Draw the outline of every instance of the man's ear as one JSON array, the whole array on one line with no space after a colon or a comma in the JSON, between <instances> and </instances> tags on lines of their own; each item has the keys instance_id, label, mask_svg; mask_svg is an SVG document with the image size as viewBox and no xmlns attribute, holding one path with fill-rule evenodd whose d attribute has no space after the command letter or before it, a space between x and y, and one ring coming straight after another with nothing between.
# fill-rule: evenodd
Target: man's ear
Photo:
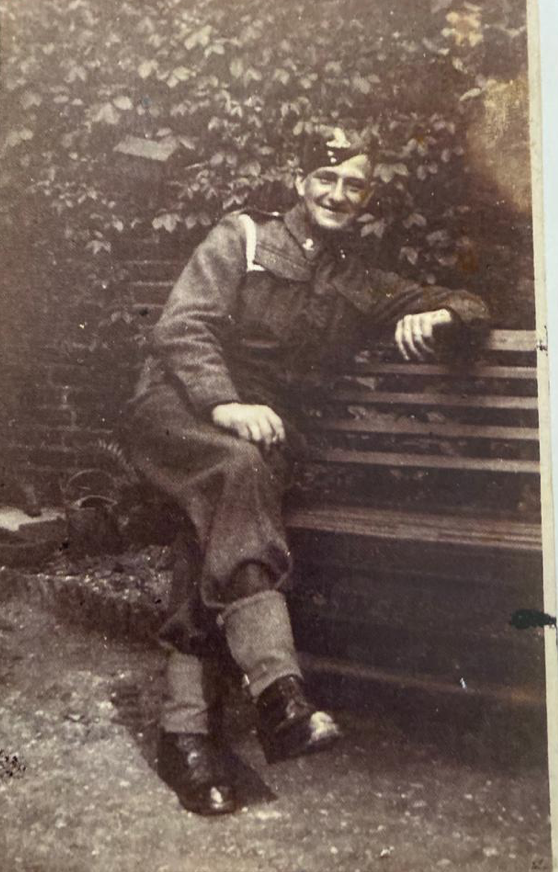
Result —
<instances>
[{"instance_id":1,"label":"man's ear","mask_svg":"<svg viewBox=\"0 0 558 872\"><path fill-rule=\"evenodd\" d=\"M301 169L297 169L295 173L294 181L295 189L299 197L304 197L304 182L306 177Z\"/></svg>"}]
</instances>

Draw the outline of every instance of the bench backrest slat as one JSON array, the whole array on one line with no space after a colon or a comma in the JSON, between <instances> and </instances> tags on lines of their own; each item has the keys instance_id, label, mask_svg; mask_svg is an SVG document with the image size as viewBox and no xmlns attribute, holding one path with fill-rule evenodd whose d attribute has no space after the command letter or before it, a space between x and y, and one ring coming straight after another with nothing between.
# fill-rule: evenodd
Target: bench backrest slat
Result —
<instances>
[{"instance_id":1,"label":"bench backrest slat","mask_svg":"<svg viewBox=\"0 0 558 872\"><path fill-rule=\"evenodd\" d=\"M316 429L324 431L372 434L397 434L462 439L501 439L525 442L539 442L538 428L530 427L480 426L475 424L443 423L427 423L399 418L394 420L378 418L350 419L326 418L315 421Z\"/></svg>"},{"instance_id":2,"label":"bench backrest slat","mask_svg":"<svg viewBox=\"0 0 558 872\"><path fill-rule=\"evenodd\" d=\"M534 475L538 475L540 470L538 461L506 459L500 458L488 458L444 456L419 454L406 454L391 452L382 452L335 449L317 449L312 454L312 458L317 461L327 463L368 465L379 466L425 468L429 469L464 470L495 473L520 473Z\"/></svg>"},{"instance_id":3,"label":"bench backrest slat","mask_svg":"<svg viewBox=\"0 0 558 872\"><path fill-rule=\"evenodd\" d=\"M494 329L489 332L484 343L484 348L493 351L528 352L534 352L537 348L537 333L533 330L510 330Z\"/></svg>"},{"instance_id":4,"label":"bench backrest slat","mask_svg":"<svg viewBox=\"0 0 558 872\"><path fill-rule=\"evenodd\" d=\"M536 397L489 395L470 395L436 392L428 392L422 393L373 391L369 389L353 390L343 388L335 392L335 399L355 403L368 403L398 406L412 405L439 407L466 407L482 409L504 409L537 410L538 404Z\"/></svg>"}]
</instances>

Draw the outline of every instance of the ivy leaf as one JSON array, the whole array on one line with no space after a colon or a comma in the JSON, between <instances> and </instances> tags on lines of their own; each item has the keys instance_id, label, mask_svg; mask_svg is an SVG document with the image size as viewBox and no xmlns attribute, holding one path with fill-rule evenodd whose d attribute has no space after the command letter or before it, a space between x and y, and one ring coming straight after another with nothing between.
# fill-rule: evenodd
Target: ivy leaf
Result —
<instances>
[{"instance_id":1,"label":"ivy leaf","mask_svg":"<svg viewBox=\"0 0 558 872\"><path fill-rule=\"evenodd\" d=\"M284 69L280 68L275 71L273 78L273 81L279 81L282 85L286 86L289 82L291 77L289 72Z\"/></svg>"},{"instance_id":2,"label":"ivy leaf","mask_svg":"<svg viewBox=\"0 0 558 872\"><path fill-rule=\"evenodd\" d=\"M393 164L388 164L380 163L376 165L373 173L374 177L378 177L385 183L391 182L396 175L407 177L410 174L405 164L401 163Z\"/></svg>"},{"instance_id":3,"label":"ivy leaf","mask_svg":"<svg viewBox=\"0 0 558 872\"><path fill-rule=\"evenodd\" d=\"M118 219L113 219L112 222L112 226L120 233L122 233L124 229L124 224L122 220Z\"/></svg>"},{"instance_id":4,"label":"ivy leaf","mask_svg":"<svg viewBox=\"0 0 558 872\"><path fill-rule=\"evenodd\" d=\"M100 122L112 125L116 125L120 119L120 115L112 104L107 102L101 106L97 113L93 118L93 122Z\"/></svg>"},{"instance_id":5,"label":"ivy leaf","mask_svg":"<svg viewBox=\"0 0 558 872\"><path fill-rule=\"evenodd\" d=\"M140 64L137 71L141 79L145 80L157 69L157 65L156 61L145 61Z\"/></svg>"},{"instance_id":6,"label":"ivy leaf","mask_svg":"<svg viewBox=\"0 0 558 872\"><path fill-rule=\"evenodd\" d=\"M179 116L183 116L190 111L190 107L188 103L182 102L172 106L170 110L170 115L173 117Z\"/></svg>"},{"instance_id":7,"label":"ivy leaf","mask_svg":"<svg viewBox=\"0 0 558 872\"><path fill-rule=\"evenodd\" d=\"M130 98L126 96L118 96L113 100L113 104L120 110L129 110L133 108L133 104Z\"/></svg>"},{"instance_id":8,"label":"ivy leaf","mask_svg":"<svg viewBox=\"0 0 558 872\"><path fill-rule=\"evenodd\" d=\"M447 230L444 229L442 230L435 231L427 235L426 239L431 246L436 245L443 245L448 244L450 239L449 234Z\"/></svg>"},{"instance_id":9,"label":"ivy leaf","mask_svg":"<svg viewBox=\"0 0 558 872\"><path fill-rule=\"evenodd\" d=\"M239 169L239 174L247 176L254 176L256 177L260 175L262 170L261 164L256 160L252 160L241 165Z\"/></svg>"},{"instance_id":10,"label":"ivy leaf","mask_svg":"<svg viewBox=\"0 0 558 872\"><path fill-rule=\"evenodd\" d=\"M76 136L76 132L65 133L61 138L61 143L64 148L68 149L73 147L75 142Z\"/></svg>"},{"instance_id":11,"label":"ivy leaf","mask_svg":"<svg viewBox=\"0 0 558 872\"><path fill-rule=\"evenodd\" d=\"M367 223L361 228L361 237L365 238L366 237L373 234L380 239L383 237L387 224L386 219L381 218Z\"/></svg>"},{"instance_id":12,"label":"ivy leaf","mask_svg":"<svg viewBox=\"0 0 558 872\"><path fill-rule=\"evenodd\" d=\"M482 93L481 89L477 87L471 89L466 92L459 98L461 102L467 101L467 100L475 98L481 95Z\"/></svg>"},{"instance_id":13,"label":"ivy leaf","mask_svg":"<svg viewBox=\"0 0 558 872\"><path fill-rule=\"evenodd\" d=\"M166 212L154 218L152 222L153 228L157 230L163 228L170 233L173 232L180 220L180 217L178 213L174 213Z\"/></svg>"},{"instance_id":14,"label":"ivy leaf","mask_svg":"<svg viewBox=\"0 0 558 872\"><path fill-rule=\"evenodd\" d=\"M262 80L262 74L258 71L252 67L249 67L244 74L243 81L246 86L252 81L258 81L258 82Z\"/></svg>"},{"instance_id":15,"label":"ivy leaf","mask_svg":"<svg viewBox=\"0 0 558 872\"><path fill-rule=\"evenodd\" d=\"M189 35L184 42L184 45L187 50L191 50L199 45L204 48L209 44L212 27L211 25L205 25L205 26Z\"/></svg>"},{"instance_id":16,"label":"ivy leaf","mask_svg":"<svg viewBox=\"0 0 558 872\"><path fill-rule=\"evenodd\" d=\"M94 255L98 254L102 251L111 252L111 243L106 240L95 239L90 241L85 245L86 249L92 251Z\"/></svg>"},{"instance_id":17,"label":"ivy leaf","mask_svg":"<svg viewBox=\"0 0 558 872\"><path fill-rule=\"evenodd\" d=\"M189 150L195 150L197 146L195 141L191 138L186 136L178 136L178 140L182 145L185 148Z\"/></svg>"},{"instance_id":18,"label":"ivy leaf","mask_svg":"<svg viewBox=\"0 0 558 872\"><path fill-rule=\"evenodd\" d=\"M184 66L180 66L173 69L172 74L178 81L185 81L192 76L192 71Z\"/></svg>"},{"instance_id":19,"label":"ivy leaf","mask_svg":"<svg viewBox=\"0 0 558 872\"><path fill-rule=\"evenodd\" d=\"M225 51L224 46L220 43L216 43L209 45L206 49L204 53L205 57L209 57L213 54L224 55Z\"/></svg>"},{"instance_id":20,"label":"ivy leaf","mask_svg":"<svg viewBox=\"0 0 558 872\"><path fill-rule=\"evenodd\" d=\"M24 138L21 130L16 130L10 132L6 138L6 146L9 148L15 147L21 143Z\"/></svg>"},{"instance_id":21,"label":"ivy leaf","mask_svg":"<svg viewBox=\"0 0 558 872\"><path fill-rule=\"evenodd\" d=\"M40 106L42 102L42 96L32 91L27 91L22 94L20 101L23 109L26 110L34 106Z\"/></svg>"},{"instance_id":22,"label":"ivy leaf","mask_svg":"<svg viewBox=\"0 0 558 872\"><path fill-rule=\"evenodd\" d=\"M408 229L413 226L425 227L427 224L427 219L421 214L416 212L409 215L403 222L403 226Z\"/></svg>"},{"instance_id":23,"label":"ivy leaf","mask_svg":"<svg viewBox=\"0 0 558 872\"><path fill-rule=\"evenodd\" d=\"M237 79L241 77L244 71L244 66L242 60L239 58L234 58L231 62L229 68L232 76Z\"/></svg>"},{"instance_id":24,"label":"ivy leaf","mask_svg":"<svg viewBox=\"0 0 558 872\"><path fill-rule=\"evenodd\" d=\"M333 76L341 76L343 69L341 63L336 61L329 61L325 66L325 72Z\"/></svg>"},{"instance_id":25,"label":"ivy leaf","mask_svg":"<svg viewBox=\"0 0 558 872\"><path fill-rule=\"evenodd\" d=\"M412 265L416 265L418 258L418 252L415 248L408 246L403 246L400 250L399 255L400 259L405 259L409 261Z\"/></svg>"},{"instance_id":26,"label":"ivy leaf","mask_svg":"<svg viewBox=\"0 0 558 872\"><path fill-rule=\"evenodd\" d=\"M78 79L84 82L87 80L87 72L85 68L79 65L73 65L70 69L65 79L66 82L71 83L75 82Z\"/></svg>"},{"instance_id":27,"label":"ivy leaf","mask_svg":"<svg viewBox=\"0 0 558 872\"><path fill-rule=\"evenodd\" d=\"M440 11L444 10L451 6L453 0L431 0L431 10L433 14L435 14Z\"/></svg>"},{"instance_id":28,"label":"ivy leaf","mask_svg":"<svg viewBox=\"0 0 558 872\"><path fill-rule=\"evenodd\" d=\"M436 254L436 260L442 265L448 267L454 267L457 263L457 256L454 254Z\"/></svg>"},{"instance_id":29,"label":"ivy leaf","mask_svg":"<svg viewBox=\"0 0 558 872\"><path fill-rule=\"evenodd\" d=\"M358 75L353 76L351 83L353 88L359 92L364 95L370 94L372 90L372 86L370 82L365 78L357 74Z\"/></svg>"},{"instance_id":30,"label":"ivy leaf","mask_svg":"<svg viewBox=\"0 0 558 872\"><path fill-rule=\"evenodd\" d=\"M225 157L223 152L218 151L212 155L209 162L212 167L217 167L223 164Z\"/></svg>"}]
</instances>

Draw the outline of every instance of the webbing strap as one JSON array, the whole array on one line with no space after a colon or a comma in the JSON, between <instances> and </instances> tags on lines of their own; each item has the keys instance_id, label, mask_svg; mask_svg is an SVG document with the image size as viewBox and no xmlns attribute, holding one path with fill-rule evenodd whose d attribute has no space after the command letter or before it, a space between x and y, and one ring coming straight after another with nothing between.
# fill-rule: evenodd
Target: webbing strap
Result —
<instances>
[{"instance_id":1,"label":"webbing strap","mask_svg":"<svg viewBox=\"0 0 558 872\"><path fill-rule=\"evenodd\" d=\"M247 272L262 270L262 267L256 265L254 261L256 249L256 225L252 218L248 215L243 213L239 217L244 227L246 235L246 264Z\"/></svg>"}]
</instances>

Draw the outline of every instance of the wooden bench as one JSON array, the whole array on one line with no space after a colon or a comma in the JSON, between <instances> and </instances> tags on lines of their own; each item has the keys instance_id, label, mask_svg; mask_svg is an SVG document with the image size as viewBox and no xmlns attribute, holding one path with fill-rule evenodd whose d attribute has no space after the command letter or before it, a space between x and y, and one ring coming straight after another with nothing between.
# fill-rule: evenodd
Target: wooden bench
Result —
<instances>
[{"instance_id":1,"label":"wooden bench","mask_svg":"<svg viewBox=\"0 0 558 872\"><path fill-rule=\"evenodd\" d=\"M508 623L516 608L542 608L542 569L539 484L536 340L535 331L492 330L472 359L453 363L405 363L390 344L360 358L313 413L312 454L299 471L298 486L288 507L288 523L296 558L296 582L291 599L295 633L309 668L331 674L359 677L390 686L482 695L530 703L544 698L542 635L537 631L519 632ZM128 294L145 322L156 321L181 265L142 248L124 258L130 279Z\"/></svg>"},{"instance_id":2,"label":"wooden bench","mask_svg":"<svg viewBox=\"0 0 558 872\"><path fill-rule=\"evenodd\" d=\"M304 483L289 506L288 520L300 578L292 595L294 627L300 647L311 655L306 662L315 669L375 679L379 682L474 694L532 702L544 695L542 636L519 632L509 623L513 611L523 608L542 608L542 572L539 485L536 338L534 331L492 330L473 359L442 363L404 363L389 345L358 359L352 372L340 378L323 406L314 410L310 457L299 474Z\"/></svg>"}]
</instances>

